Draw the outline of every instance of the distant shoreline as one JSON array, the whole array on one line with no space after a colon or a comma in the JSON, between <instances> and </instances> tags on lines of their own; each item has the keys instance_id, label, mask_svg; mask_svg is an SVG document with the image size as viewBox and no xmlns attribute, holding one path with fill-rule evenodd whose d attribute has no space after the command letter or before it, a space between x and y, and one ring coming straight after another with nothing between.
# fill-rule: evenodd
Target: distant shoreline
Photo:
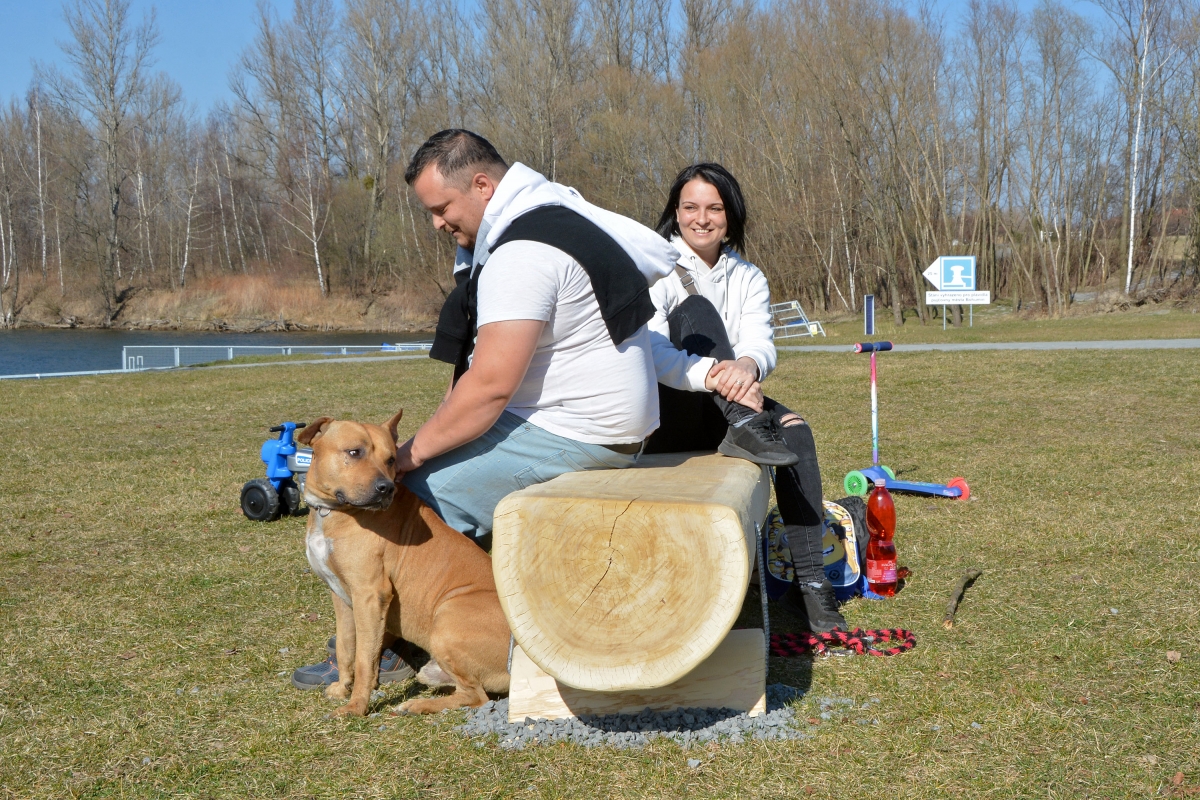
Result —
<instances>
[{"instance_id":1,"label":"distant shoreline","mask_svg":"<svg viewBox=\"0 0 1200 800\"><path fill-rule=\"evenodd\" d=\"M16 316L15 329L95 329L237 333L345 332L350 333L432 333L442 299L439 295L395 290L387 293L362 296L339 294L321 295L316 287L298 282L280 281L266 275L236 275L195 282L186 289L139 289L122 301L112 321L96 291L59 295L53 286L38 285L31 287Z\"/></svg>"},{"instance_id":2,"label":"distant shoreline","mask_svg":"<svg viewBox=\"0 0 1200 800\"><path fill-rule=\"evenodd\" d=\"M110 326L89 320L52 323L34 319L20 318L11 330L104 330L127 331L176 331L249 334L258 333L329 332L355 333L410 334L434 333L434 324L420 324L407 326L383 325L356 325L352 323L325 322L312 324L289 320L245 318L217 319L200 320L183 318L174 320L119 320Z\"/></svg>"}]
</instances>

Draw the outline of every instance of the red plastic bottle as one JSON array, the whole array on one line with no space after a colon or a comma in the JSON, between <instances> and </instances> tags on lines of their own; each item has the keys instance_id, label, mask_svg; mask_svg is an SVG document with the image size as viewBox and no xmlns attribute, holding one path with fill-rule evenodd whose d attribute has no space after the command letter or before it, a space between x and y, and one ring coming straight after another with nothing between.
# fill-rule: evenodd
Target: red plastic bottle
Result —
<instances>
[{"instance_id":1,"label":"red plastic bottle","mask_svg":"<svg viewBox=\"0 0 1200 800\"><path fill-rule=\"evenodd\" d=\"M866 516L869 538L866 553L866 563L867 577L870 590L881 596L890 597L895 595L897 584L897 572L896 549L893 542L896 520L894 503L885 485L885 480L879 479L866 503Z\"/></svg>"}]
</instances>

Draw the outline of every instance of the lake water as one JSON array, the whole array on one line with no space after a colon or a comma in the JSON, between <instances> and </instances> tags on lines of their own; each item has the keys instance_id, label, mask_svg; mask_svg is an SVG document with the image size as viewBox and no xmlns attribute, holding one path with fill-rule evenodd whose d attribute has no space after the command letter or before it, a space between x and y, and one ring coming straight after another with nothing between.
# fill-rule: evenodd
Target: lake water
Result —
<instances>
[{"instance_id":1,"label":"lake water","mask_svg":"<svg viewBox=\"0 0 1200 800\"><path fill-rule=\"evenodd\" d=\"M122 369L122 347L132 345L293 345L373 345L432 340L432 334L332 332L253 333L247 334L174 331L128 331L81 329L20 329L11 331L0 331L0 375Z\"/></svg>"}]
</instances>

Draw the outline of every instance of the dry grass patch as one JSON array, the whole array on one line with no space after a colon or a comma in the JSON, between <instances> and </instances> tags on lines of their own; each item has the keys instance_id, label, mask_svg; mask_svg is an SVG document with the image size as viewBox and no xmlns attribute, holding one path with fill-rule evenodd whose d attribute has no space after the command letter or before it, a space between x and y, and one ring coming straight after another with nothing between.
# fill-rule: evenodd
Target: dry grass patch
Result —
<instances>
[{"instance_id":1,"label":"dry grass patch","mask_svg":"<svg viewBox=\"0 0 1200 800\"><path fill-rule=\"evenodd\" d=\"M444 297L430 281L414 281L385 293L357 296L338 289L323 299L315 280L306 274L278 273L229 274L191 280L183 290L145 289L132 293L113 324L118 327L177 328L187 330L250 330L278 328L399 332L431 329ZM95 287L79 287L61 296L57 285L35 285L24 287L31 301L19 317L22 325L74 323L83 326L101 326L106 318Z\"/></svg>"}]
</instances>

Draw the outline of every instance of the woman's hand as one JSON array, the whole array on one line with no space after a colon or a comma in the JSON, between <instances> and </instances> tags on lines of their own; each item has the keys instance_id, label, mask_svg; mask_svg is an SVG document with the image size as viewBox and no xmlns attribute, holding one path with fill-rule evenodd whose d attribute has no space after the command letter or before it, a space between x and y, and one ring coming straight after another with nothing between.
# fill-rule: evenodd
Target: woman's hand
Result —
<instances>
[{"instance_id":1,"label":"woman's hand","mask_svg":"<svg viewBox=\"0 0 1200 800\"><path fill-rule=\"evenodd\" d=\"M710 370L705 382L705 388L719 394L727 400L741 404L759 412L763 410L763 396L761 386L757 378L759 369L753 359L744 357L740 359L719 362Z\"/></svg>"}]
</instances>

